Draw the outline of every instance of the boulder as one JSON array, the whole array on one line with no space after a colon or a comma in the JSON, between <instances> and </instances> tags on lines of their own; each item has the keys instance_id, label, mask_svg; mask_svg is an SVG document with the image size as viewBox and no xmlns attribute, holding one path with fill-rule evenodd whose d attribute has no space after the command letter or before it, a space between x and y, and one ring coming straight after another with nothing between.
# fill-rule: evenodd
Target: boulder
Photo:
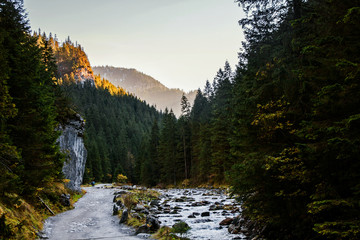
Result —
<instances>
[{"instance_id":1,"label":"boulder","mask_svg":"<svg viewBox=\"0 0 360 240\"><path fill-rule=\"evenodd\" d=\"M156 232L160 227L160 223L154 216L150 215L149 214L146 218L146 225L149 226L149 230L152 232Z\"/></svg>"},{"instance_id":2,"label":"boulder","mask_svg":"<svg viewBox=\"0 0 360 240\"><path fill-rule=\"evenodd\" d=\"M236 225L232 224L230 224L228 228L228 232L232 234L238 234L239 232L238 227L237 229Z\"/></svg>"},{"instance_id":3,"label":"boulder","mask_svg":"<svg viewBox=\"0 0 360 240\"><path fill-rule=\"evenodd\" d=\"M123 212L119 223L122 224L120 223L125 223L127 221L128 217L128 209L125 209Z\"/></svg>"},{"instance_id":4,"label":"boulder","mask_svg":"<svg viewBox=\"0 0 360 240\"><path fill-rule=\"evenodd\" d=\"M121 207L119 206L115 203L113 206L113 215L118 215L120 210L121 210Z\"/></svg>"},{"instance_id":5,"label":"boulder","mask_svg":"<svg viewBox=\"0 0 360 240\"><path fill-rule=\"evenodd\" d=\"M160 205L160 201L158 200L153 200L150 202L150 206L159 206Z\"/></svg>"},{"instance_id":6,"label":"boulder","mask_svg":"<svg viewBox=\"0 0 360 240\"><path fill-rule=\"evenodd\" d=\"M235 217L230 225L229 224L228 231L229 233L236 234L240 233L244 234L247 238L248 239L255 239L259 238L266 229L266 227L260 229L258 225L255 221L253 221L248 218L244 218L240 215L236 217Z\"/></svg>"},{"instance_id":7,"label":"boulder","mask_svg":"<svg viewBox=\"0 0 360 240\"><path fill-rule=\"evenodd\" d=\"M115 204L121 208L125 207L124 206L121 200L118 200L118 202L117 200Z\"/></svg>"},{"instance_id":8,"label":"boulder","mask_svg":"<svg viewBox=\"0 0 360 240\"><path fill-rule=\"evenodd\" d=\"M227 218L223 220L218 224L221 225L230 225L232 223L233 219L234 218Z\"/></svg>"},{"instance_id":9,"label":"boulder","mask_svg":"<svg viewBox=\"0 0 360 240\"><path fill-rule=\"evenodd\" d=\"M60 201L63 206L70 206L70 194L62 194L60 197Z\"/></svg>"},{"instance_id":10,"label":"boulder","mask_svg":"<svg viewBox=\"0 0 360 240\"><path fill-rule=\"evenodd\" d=\"M173 210L169 213L172 214L178 214L178 210Z\"/></svg>"},{"instance_id":11,"label":"boulder","mask_svg":"<svg viewBox=\"0 0 360 240\"><path fill-rule=\"evenodd\" d=\"M210 211L223 210L224 209L222 204L214 204L216 205L211 205L209 208Z\"/></svg>"},{"instance_id":12,"label":"boulder","mask_svg":"<svg viewBox=\"0 0 360 240\"><path fill-rule=\"evenodd\" d=\"M134 213L133 212L132 217L137 219L141 219L141 217L138 213Z\"/></svg>"},{"instance_id":13,"label":"boulder","mask_svg":"<svg viewBox=\"0 0 360 240\"><path fill-rule=\"evenodd\" d=\"M136 230L135 234L137 234L135 235L142 233L149 233L149 228L146 224L141 226Z\"/></svg>"},{"instance_id":14,"label":"boulder","mask_svg":"<svg viewBox=\"0 0 360 240\"><path fill-rule=\"evenodd\" d=\"M210 216L210 212L203 212L202 214L201 212L201 217L203 217Z\"/></svg>"},{"instance_id":15,"label":"boulder","mask_svg":"<svg viewBox=\"0 0 360 240\"><path fill-rule=\"evenodd\" d=\"M204 219L199 219L195 220L194 224L195 223L204 223L213 222L213 220L206 218L202 218Z\"/></svg>"},{"instance_id":16,"label":"boulder","mask_svg":"<svg viewBox=\"0 0 360 240\"><path fill-rule=\"evenodd\" d=\"M177 198L176 200L175 198L175 202L185 202L185 199L181 198Z\"/></svg>"}]
</instances>

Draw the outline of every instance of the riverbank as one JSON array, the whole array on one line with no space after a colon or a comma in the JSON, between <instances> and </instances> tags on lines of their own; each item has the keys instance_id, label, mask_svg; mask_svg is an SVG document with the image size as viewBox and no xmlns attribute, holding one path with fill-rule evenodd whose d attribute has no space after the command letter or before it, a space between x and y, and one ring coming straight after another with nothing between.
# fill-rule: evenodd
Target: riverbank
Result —
<instances>
[{"instance_id":1,"label":"riverbank","mask_svg":"<svg viewBox=\"0 0 360 240\"><path fill-rule=\"evenodd\" d=\"M72 209L74 203L85 193L80 193L74 192L66 188L62 182L55 182L43 188L37 190L33 195L26 198L13 193L4 193L0 198L0 239L29 239L29 240L38 238L43 227L43 223L45 219L56 214Z\"/></svg>"},{"instance_id":2,"label":"riverbank","mask_svg":"<svg viewBox=\"0 0 360 240\"><path fill-rule=\"evenodd\" d=\"M114 195L115 189L105 187L112 185L99 184L94 187L84 187L83 189L87 191L87 194L82 197L75 205L74 209L70 210L49 218L45 222L43 231L44 233L43 238L52 240L75 239L105 239L109 240L113 239L134 240L138 240L141 238L134 236L134 230L124 225L119 225L119 221L117 217L112 215L112 202Z\"/></svg>"}]
</instances>

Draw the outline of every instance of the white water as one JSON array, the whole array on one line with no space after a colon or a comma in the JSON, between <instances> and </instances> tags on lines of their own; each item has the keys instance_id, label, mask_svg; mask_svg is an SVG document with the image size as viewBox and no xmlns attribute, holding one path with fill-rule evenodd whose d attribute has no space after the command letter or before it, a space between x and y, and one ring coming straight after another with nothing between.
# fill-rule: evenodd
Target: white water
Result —
<instances>
[{"instance_id":1,"label":"white water","mask_svg":"<svg viewBox=\"0 0 360 240\"><path fill-rule=\"evenodd\" d=\"M204 189L171 189L167 190L158 190L163 194L160 206L164 207L164 202L169 205L171 210L177 207L183 208L176 214L161 213L157 215L162 224L170 227L179 220L186 222L191 228L186 236L191 239L209 239L213 240L241 239L246 237L241 234L232 234L228 233L227 226L220 226L219 223L223 220L228 217L232 218L238 215L239 211L233 213L229 210L217 210L213 211L209 210L210 206L216 203L220 203L224 205L231 205L231 206L240 208L239 204L234 199L230 199L227 195L216 189L212 190ZM194 218L187 218L195 212L200 214L204 212L210 212L210 216L203 217L199 215ZM194 203L204 201L211 202L204 206L191 206ZM176 199L182 198L189 197L190 201L185 200L184 202L176 202Z\"/></svg>"}]
</instances>

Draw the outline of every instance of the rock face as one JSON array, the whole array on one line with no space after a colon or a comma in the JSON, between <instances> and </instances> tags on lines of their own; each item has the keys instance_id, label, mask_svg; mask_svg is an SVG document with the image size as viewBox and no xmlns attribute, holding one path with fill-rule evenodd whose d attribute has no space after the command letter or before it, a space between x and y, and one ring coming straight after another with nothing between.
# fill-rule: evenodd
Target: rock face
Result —
<instances>
[{"instance_id":1,"label":"rock face","mask_svg":"<svg viewBox=\"0 0 360 240\"><path fill-rule=\"evenodd\" d=\"M250 220L249 218L238 215L238 216L234 218L228 228L228 232L232 234L236 234L240 233L244 234L247 238L248 239L262 239L260 236L263 234L267 227L263 227L262 229L258 226L257 222Z\"/></svg>"},{"instance_id":2,"label":"rock face","mask_svg":"<svg viewBox=\"0 0 360 240\"><path fill-rule=\"evenodd\" d=\"M67 155L67 157L62 170L65 178L71 180L66 186L73 190L80 192L81 190L80 186L82 182L85 169L85 165L87 156L87 151L84 145L83 136L85 122L79 114L76 114L74 119L69 120L67 124L59 127L62 133L58 140L61 151Z\"/></svg>"},{"instance_id":3,"label":"rock face","mask_svg":"<svg viewBox=\"0 0 360 240\"><path fill-rule=\"evenodd\" d=\"M75 71L74 76L75 80L79 83L84 84L85 82L89 82L92 86L95 86L94 76L92 72L88 72L90 71L86 68L82 67L83 68L79 68Z\"/></svg>"}]
</instances>

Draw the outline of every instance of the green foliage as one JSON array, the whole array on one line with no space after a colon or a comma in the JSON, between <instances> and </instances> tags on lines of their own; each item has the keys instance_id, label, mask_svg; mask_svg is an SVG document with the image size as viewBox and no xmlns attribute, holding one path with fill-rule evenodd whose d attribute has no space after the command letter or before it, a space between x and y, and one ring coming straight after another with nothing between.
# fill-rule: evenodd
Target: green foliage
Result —
<instances>
[{"instance_id":1,"label":"green foliage","mask_svg":"<svg viewBox=\"0 0 360 240\"><path fill-rule=\"evenodd\" d=\"M186 233L191 229L188 224L182 221L180 221L176 223L172 226L171 231L171 232L176 233L180 233L182 235Z\"/></svg>"},{"instance_id":2,"label":"green foliage","mask_svg":"<svg viewBox=\"0 0 360 240\"><path fill-rule=\"evenodd\" d=\"M160 182L169 183L174 179L174 184L187 178L187 172L176 171L191 166L190 177L191 182L198 183L210 182L214 183L227 181L231 183L233 192L242 202L243 214L267 229L262 234L268 239L344 239L353 240L359 238L360 163L359 156L360 135L359 98L360 92L359 27L359 1L297 0L293 1L237 0L247 14L240 22L244 30L247 42L243 43L243 52L239 53L240 61L234 78L227 62L224 68L219 70L212 85L207 81L204 92L199 91L190 114L190 130L186 135L190 137L184 142L184 119L175 120L166 112L157 149L161 172ZM180 161L186 157L190 156L190 162ZM184 154L184 145L191 150Z\"/></svg>"},{"instance_id":3,"label":"green foliage","mask_svg":"<svg viewBox=\"0 0 360 240\"><path fill-rule=\"evenodd\" d=\"M54 78L56 70L53 52L46 38L42 39L42 43L38 44L37 39L30 36L28 27L21 1L1 1L0 24L0 56L1 66L0 83L1 87L0 94L0 107L1 113L0 126L1 130L0 137L0 163L1 181L0 188L20 193L24 192L30 194L35 189L60 177L63 160L56 142L59 134L55 129L59 123L57 119L57 108L56 101L58 88L55 84Z\"/></svg>"},{"instance_id":4,"label":"green foliage","mask_svg":"<svg viewBox=\"0 0 360 240\"><path fill-rule=\"evenodd\" d=\"M61 85L66 93L72 100L81 114L86 120L85 145L88 151L88 155L84 179L85 183L93 180L100 182L111 182L116 181L116 175L121 174L126 175L130 182L136 183L138 176L135 175L136 162L141 158L140 151L143 136L150 134L152 124L154 119L160 119L160 114L152 107L130 95L121 94L120 92L111 94L108 89L102 85L92 86L88 81L82 84Z\"/></svg>"},{"instance_id":5,"label":"green foliage","mask_svg":"<svg viewBox=\"0 0 360 240\"><path fill-rule=\"evenodd\" d=\"M53 46L58 68L58 82L63 90L74 106L86 120L85 146L88 151L88 155L84 177L84 182L89 182L93 180L100 182L111 182L116 181L119 174L123 174L127 176L130 182L137 183L139 180L141 168L141 162L144 161L143 156L140 152L143 142L142 138L150 133L152 122L159 119L161 114L144 102L131 95L127 94L125 90L112 84L107 80L98 76L94 76L86 54L80 45L74 45L69 39L60 45L57 41L53 39ZM65 107L62 112L70 112ZM145 163L149 166L149 162Z\"/></svg>"}]
</instances>

